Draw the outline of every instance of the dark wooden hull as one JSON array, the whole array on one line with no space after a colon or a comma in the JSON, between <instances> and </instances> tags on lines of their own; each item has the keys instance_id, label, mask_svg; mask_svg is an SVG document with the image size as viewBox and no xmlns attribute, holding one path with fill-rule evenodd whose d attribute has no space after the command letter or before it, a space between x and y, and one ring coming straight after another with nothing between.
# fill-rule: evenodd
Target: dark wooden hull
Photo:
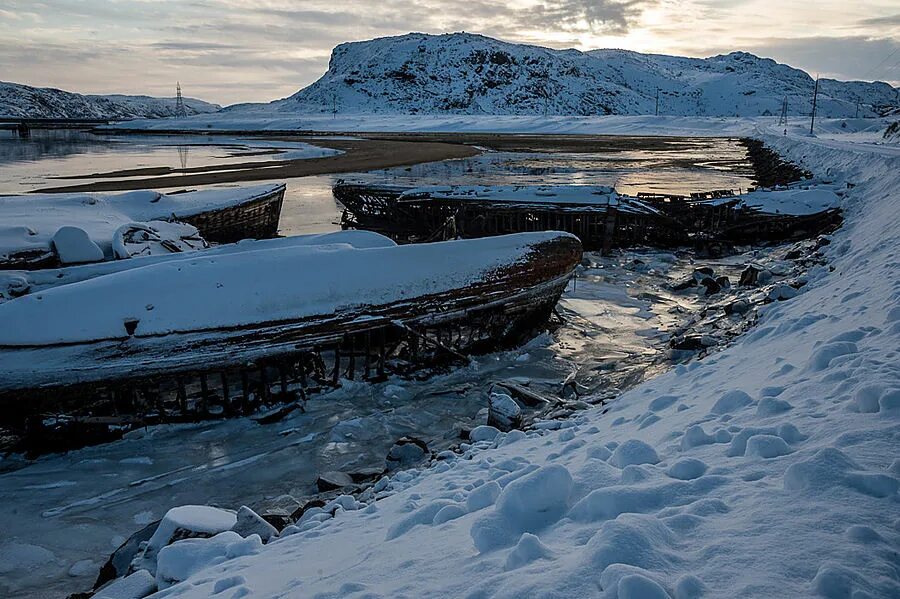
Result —
<instances>
[{"instance_id":1,"label":"dark wooden hull","mask_svg":"<svg viewBox=\"0 0 900 599\"><path fill-rule=\"evenodd\" d=\"M645 214L580 205L525 204L442 198L400 199L401 189L360 185L338 184L333 189L334 196L346 209L342 218L342 228L371 230L390 237L399 243L412 243L457 238L467 239L525 232L550 231L564 231L578 236L585 250L593 251L653 242L662 245L678 245L688 241L683 229L664 215Z\"/></svg>"},{"instance_id":2,"label":"dark wooden hull","mask_svg":"<svg viewBox=\"0 0 900 599\"><path fill-rule=\"evenodd\" d=\"M726 245L782 241L808 237L833 230L842 223L841 210L833 209L805 216L771 214L740 208L737 202L712 202L677 196L644 196L637 198L641 203L654 207L657 213L641 213L612 208L559 204L537 204L422 197L418 198L400 197L404 190L399 188L345 184L338 184L333 189L334 197L345 207L342 228L371 230L385 235L400 243L412 243L457 238L473 238L514 233L557 230L572 233L581 239L584 249L590 251L641 245L672 247L717 243Z\"/></svg>"},{"instance_id":3,"label":"dark wooden hull","mask_svg":"<svg viewBox=\"0 0 900 599\"><path fill-rule=\"evenodd\" d=\"M266 239L276 236L278 228L285 190L283 185L272 192L236 206L204 212L179 219L196 227L206 240L217 243L231 243L246 239Z\"/></svg>"},{"instance_id":4,"label":"dark wooden hull","mask_svg":"<svg viewBox=\"0 0 900 599\"><path fill-rule=\"evenodd\" d=\"M102 429L101 441L111 432L156 422L172 422L251 413L268 405L293 402L323 388L338 386L341 379L381 380L388 374L413 375L424 368L462 360L464 356L515 347L543 329L581 256L581 245L568 235L535 245L525 262L504 267L477 283L461 289L347 313L212 332L171 334L134 343L109 341L45 348L0 348L0 361L6 355L66 368L65 379L50 373L31 385L21 380L0 390L0 428L8 431L18 450L53 451L71 447L73 425L86 440L92 438L83 431ZM61 426L48 425L47 414L63 414ZM64 365L84 364L81 369Z\"/></svg>"}]
</instances>

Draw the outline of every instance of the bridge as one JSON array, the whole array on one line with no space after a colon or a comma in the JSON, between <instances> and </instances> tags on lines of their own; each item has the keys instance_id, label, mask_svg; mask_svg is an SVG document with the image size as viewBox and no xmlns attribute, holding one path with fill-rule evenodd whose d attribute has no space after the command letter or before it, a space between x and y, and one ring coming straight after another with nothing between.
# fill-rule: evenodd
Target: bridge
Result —
<instances>
[{"instance_id":1,"label":"bridge","mask_svg":"<svg viewBox=\"0 0 900 599\"><path fill-rule=\"evenodd\" d=\"M96 126L110 123L114 121L110 119L76 118L30 118L8 117L0 117L0 130L16 130L21 137L27 137L32 129L89 129Z\"/></svg>"}]
</instances>

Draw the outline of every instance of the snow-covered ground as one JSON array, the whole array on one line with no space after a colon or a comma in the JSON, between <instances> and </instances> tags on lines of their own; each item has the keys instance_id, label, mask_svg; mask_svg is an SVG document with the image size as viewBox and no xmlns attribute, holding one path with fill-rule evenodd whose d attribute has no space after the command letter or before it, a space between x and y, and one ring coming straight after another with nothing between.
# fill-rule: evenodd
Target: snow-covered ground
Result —
<instances>
[{"instance_id":1,"label":"snow-covered ground","mask_svg":"<svg viewBox=\"0 0 900 599\"><path fill-rule=\"evenodd\" d=\"M586 116L496 115L441 115L340 113L333 115L306 113L277 114L252 105L242 109L177 119L138 120L102 127L111 131L121 128L155 131L310 131L333 132L401 132L514 133L556 134L702 136L713 137L750 135L762 128L783 131L778 125L778 117L712 117L633 115ZM816 135L840 135L841 139L851 138L855 141L878 142L894 118L876 118L816 119ZM798 135L809 131L810 118L793 116L788 119L788 131Z\"/></svg>"},{"instance_id":2,"label":"snow-covered ground","mask_svg":"<svg viewBox=\"0 0 900 599\"><path fill-rule=\"evenodd\" d=\"M335 517L318 514L267 545L221 536L184 546L178 566L188 579L159 593L158 597L471 597L562 597L675 598L755 596L897 597L900 589L896 555L900 547L899 458L900 379L897 366L900 343L900 255L900 164L896 155L868 145L768 135L766 141L816 173L856 185L845 198L846 223L824 249L831 267L815 267L798 297L768 305L755 329L724 351L657 377L602 407L522 433L496 434L486 431L460 455L445 454L426 469L401 472L378 485L380 501L347 498L332 506Z\"/></svg>"}]
</instances>

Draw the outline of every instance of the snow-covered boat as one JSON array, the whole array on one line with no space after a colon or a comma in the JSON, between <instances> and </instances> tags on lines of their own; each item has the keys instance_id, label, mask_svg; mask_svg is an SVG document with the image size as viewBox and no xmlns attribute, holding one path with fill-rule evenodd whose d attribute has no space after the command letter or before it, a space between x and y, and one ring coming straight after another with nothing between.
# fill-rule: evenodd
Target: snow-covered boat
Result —
<instances>
[{"instance_id":1,"label":"snow-covered boat","mask_svg":"<svg viewBox=\"0 0 900 599\"><path fill-rule=\"evenodd\" d=\"M380 232L402 243L461 237L470 238L527 231L560 230L577 235L588 251L644 244L672 246L712 241L731 243L778 240L817 234L840 223L840 201L834 190L824 187L758 190L742 194L726 191L691 196L653 195L625 196L605 186L440 186L409 188L339 182L333 189L334 197L346 207L341 224L346 229L360 228Z\"/></svg>"},{"instance_id":2,"label":"snow-covered boat","mask_svg":"<svg viewBox=\"0 0 900 599\"><path fill-rule=\"evenodd\" d=\"M312 388L335 384L342 378L372 378L409 371L450 358L519 344L544 325L582 255L579 239L566 233L543 232L395 247L388 239L362 248L346 243L276 247L242 251L194 253L30 293L0 304L0 424L21 429L34 413L73 413L94 418L125 414L163 421L200 414L245 412L268 402L273 395L294 399Z\"/></svg>"},{"instance_id":3,"label":"snow-covered boat","mask_svg":"<svg viewBox=\"0 0 900 599\"><path fill-rule=\"evenodd\" d=\"M170 251L181 251L197 244L189 241L185 247L182 241L199 236L206 241L227 243L247 238L268 238L276 235L285 188L284 184L268 184L233 188L221 188L163 194L155 191L138 191L115 194L81 193L0 196L0 269L27 269L52 267L67 264L102 261L130 254L126 251L117 251L117 240L135 240L134 233L142 228ZM166 222L186 224L196 230L197 236L188 230L164 226ZM176 236L168 240L160 235L160 228ZM145 244L143 251L148 252L152 249Z\"/></svg>"},{"instance_id":4,"label":"snow-covered boat","mask_svg":"<svg viewBox=\"0 0 900 599\"><path fill-rule=\"evenodd\" d=\"M334 196L345 208L341 225L346 229L357 228L378 231L402 243L459 237L471 238L531 231L561 230L577 235L587 250L607 249L613 245L640 243L649 236L676 241L680 233L667 216L639 199L620 195L612 187L583 185L495 186L436 186L409 188L339 182L333 189Z\"/></svg>"}]
</instances>

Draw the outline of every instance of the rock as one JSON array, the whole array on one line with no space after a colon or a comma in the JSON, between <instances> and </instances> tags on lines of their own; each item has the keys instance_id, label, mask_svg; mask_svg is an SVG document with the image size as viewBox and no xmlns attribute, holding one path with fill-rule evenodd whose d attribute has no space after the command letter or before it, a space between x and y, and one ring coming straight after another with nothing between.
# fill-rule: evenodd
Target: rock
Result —
<instances>
[{"instance_id":1,"label":"rock","mask_svg":"<svg viewBox=\"0 0 900 599\"><path fill-rule=\"evenodd\" d=\"M706 288L705 293L706 296L712 295L720 292L721 288L720 284L714 279L710 277L708 277L701 280L700 284Z\"/></svg>"},{"instance_id":2,"label":"rock","mask_svg":"<svg viewBox=\"0 0 900 599\"><path fill-rule=\"evenodd\" d=\"M351 486L354 484L352 477L346 473L338 471L328 471L319 475L316 482L317 488L321 492L336 490Z\"/></svg>"},{"instance_id":3,"label":"rock","mask_svg":"<svg viewBox=\"0 0 900 599\"><path fill-rule=\"evenodd\" d=\"M472 442L487 441L492 441L501 433L498 429L492 426L486 426L482 425L474 428L469 434L469 438Z\"/></svg>"},{"instance_id":4,"label":"rock","mask_svg":"<svg viewBox=\"0 0 900 599\"><path fill-rule=\"evenodd\" d=\"M751 305L747 301L742 299L738 299L725 305L723 308L724 312L729 315L734 314L738 314L743 315L750 311Z\"/></svg>"},{"instance_id":5,"label":"rock","mask_svg":"<svg viewBox=\"0 0 900 599\"><path fill-rule=\"evenodd\" d=\"M488 404L489 408L488 417L488 425L493 426L501 431L508 431L521 426L522 420L522 414L521 409L517 403L507 394L492 392L489 398Z\"/></svg>"},{"instance_id":6,"label":"rock","mask_svg":"<svg viewBox=\"0 0 900 599\"><path fill-rule=\"evenodd\" d=\"M149 524L131 536L113 553L102 567L94 584L94 590L115 579L128 574L130 565L143 550L141 545L150 539L159 526L160 521L156 521Z\"/></svg>"},{"instance_id":7,"label":"rock","mask_svg":"<svg viewBox=\"0 0 900 599\"><path fill-rule=\"evenodd\" d=\"M425 443L419 439L412 437L404 436L396 442L389 452L386 458L386 465L388 471L409 467L425 459L430 453Z\"/></svg>"},{"instance_id":8,"label":"rock","mask_svg":"<svg viewBox=\"0 0 900 599\"><path fill-rule=\"evenodd\" d=\"M702 267L694 269L693 276L697 281L701 281L705 278L714 278L715 274L713 269L710 267Z\"/></svg>"},{"instance_id":9,"label":"rock","mask_svg":"<svg viewBox=\"0 0 900 599\"><path fill-rule=\"evenodd\" d=\"M108 585L100 589L94 596L95 599L142 599L146 597L157 590L157 586L154 576L146 570L139 570L126 577L115 580Z\"/></svg>"},{"instance_id":10,"label":"rock","mask_svg":"<svg viewBox=\"0 0 900 599\"><path fill-rule=\"evenodd\" d=\"M721 289L727 289L731 287L730 279L726 276L720 276L715 278L716 283L718 283Z\"/></svg>"},{"instance_id":11,"label":"rock","mask_svg":"<svg viewBox=\"0 0 900 599\"><path fill-rule=\"evenodd\" d=\"M300 521L303 516L306 512L317 508L321 510L325 506L326 502L324 499L318 498L314 498L307 501L291 514L291 519L294 523Z\"/></svg>"},{"instance_id":12,"label":"rock","mask_svg":"<svg viewBox=\"0 0 900 599\"><path fill-rule=\"evenodd\" d=\"M705 348L701 336L691 335L692 336L674 337L670 342L670 348L678 350L697 351Z\"/></svg>"},{"instance_id":13,"label":"rock","mask_svg":"<svg viewBox=\"0 0 900 599\"><path fill-rule=\"evenodd\" d=\"M71 226L62 226L53 236L52 243L61 263L69 264L104 261L104 254L102 250L88 235L83 229Z\"/></svg>"},{"instance_id":14,"label":"rock","mask_svg":"<svg viewBox=\"0 0 900 599\"><path fill-rule=\"evenodd\" d=\"M222 532L228 531L236 524L236 513L210 506L196 505L187 505L170 509L163 518L148 542L144 551L143 562L150 571L154 571L157 555L161 549L180 540L211 537Z\"/></svg>"},{"instance_id":15,"label":"rock","mask_svg":"<svg viewBox=\"0 0 900 599\"><path fill-rule=\"evenodd\" d=\"M682 291L688 289L697 285L697 280L692 276L681 279L672 285L672 289L675 291Z\"/></svg>"},{"instance_id":16,"label":"rock","mask_svg":"<svg viewBox=\"0 0 900 599\"><path fill-rule=\"evenodd\" d=\"M253 534L259 535L264 544L272 538L278 536L278 530L255 512L246 506L241 506L237 513L235 525L230 529L243 537L247 537Z\"/></svg>"},{"instance_id":17,"label":"rock","mask_svg":"<svg viewBox=\"0 0 900 599\"><path fill-rule=\"evenodd\" d=\"M739 283L740 286L757 286L759 275L763 270L751 264L746 267L742 272L740 276Z\"/></svg>"},{"instance_id":18,"label":"rock","mask_svg":"<svg viewBox=\"0 0 900 599\"><path fill-rule=\"evenodd\" d=\"M767 294L767 301L782 301L796 297L799 292L795 289L787 285L777 285Z\"/></svg>"}]
</instances>

